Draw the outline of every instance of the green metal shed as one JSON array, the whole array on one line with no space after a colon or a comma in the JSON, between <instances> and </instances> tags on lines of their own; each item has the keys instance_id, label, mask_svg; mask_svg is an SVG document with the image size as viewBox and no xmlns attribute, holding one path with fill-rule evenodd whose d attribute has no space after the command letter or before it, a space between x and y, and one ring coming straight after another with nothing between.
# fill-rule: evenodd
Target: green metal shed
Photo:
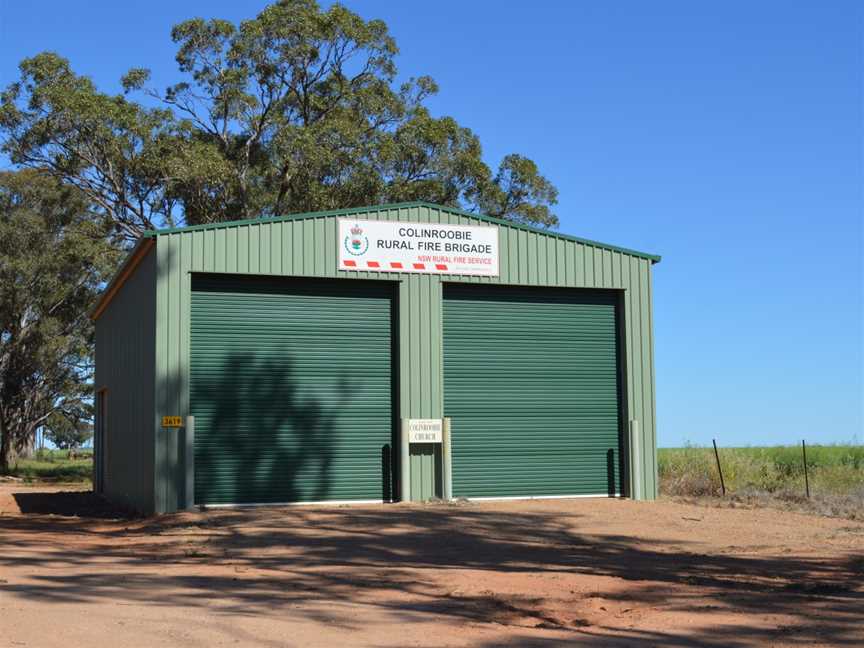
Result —
<instances>
[{"instance_id":1,"label":"green metal shed","mask_svg":"<svg viewBox=\"0 0 864 648\"><path fill-rule=\"evenodd\" d=\"M452 496L475 498L614 496L653 499L657 492L651 269L660 257L427 203L408 203L153 231L142 237L93 310L96 327L96 488L145 512L169 512L195 504L217 505L416 499L447 495L452 474ZM405 421L445 421L447 444L419 442L405 445Z\"/></svg>"}]
</instances>

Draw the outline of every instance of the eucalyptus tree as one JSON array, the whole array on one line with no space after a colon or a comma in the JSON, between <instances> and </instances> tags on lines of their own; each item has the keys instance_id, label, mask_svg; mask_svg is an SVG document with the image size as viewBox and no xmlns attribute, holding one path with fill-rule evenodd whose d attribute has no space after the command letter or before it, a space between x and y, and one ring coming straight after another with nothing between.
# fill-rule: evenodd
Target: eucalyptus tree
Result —
<instances>
[{"instance_id":1,"label":"eucalyptus tree","mask_svg":"<svg viewBox=\"0 0 864 648\"><path fill-rule=\"evenodd\" d=\"M131 241L144 230L166 225L190 224L409 200L426 200L546 227L558 224L552 209L558 193L530 159L517 154L507 155L494 173L484 160L478 136L449 116L433 116L425 103L439 88L427 75L398 81L396 42L382 20L366 20L337 3L324 10L312 0L283 0L267 7L255 17L235 24L227 20L195 18L178 24L171 30L181 81L161 90L151 86L148 68L133 68L122 78L123 94L101 92L91 80L74 72L69 62L55 53L43 53L20 63L20 78L5 89L0 107L2 149L16 165L43 168L80 190L112 220L120 237Z\"/></svg>"},{"instance_id":2,"label":"eucalyptus tree","mask_svg":"<svg viewBox=\"0 0 864 648\"><path fill-rule=\"evenodd\" d=\"M0 471L7 471L18 453L28 446L38 427L57 416L78 420L86 418L89 410L93 331L88 312L105 279L118 261L118 250L108 242L108 223L92 209L80 191L36 170L0 174Z\"/></svg>"}]
</instances>

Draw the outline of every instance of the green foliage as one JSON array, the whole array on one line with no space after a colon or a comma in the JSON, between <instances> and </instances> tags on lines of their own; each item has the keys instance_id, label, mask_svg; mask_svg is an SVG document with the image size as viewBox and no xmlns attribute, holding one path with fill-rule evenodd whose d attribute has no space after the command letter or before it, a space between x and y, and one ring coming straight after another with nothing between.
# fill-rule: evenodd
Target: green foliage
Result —
<instances>
[{"instance_id":1,"label":"green foliage","mask_svg":"<svg viewBox=\"0 0 864 648\"><path fill-rule=\"evenodd\" d=\"M283 0L265 8L259 15L236 25L224 20L195 18L176 25L170 33L177 47L176 61L184 80L161 91L149 87L149 70L133 67L122 79L125 95L113 96L98 91L90 80L74 73L65 59L48 52L21 62L21 77L3 93L0 120L3 149L17 165L45 168L85 192L128 240L158 225L190 224L421 199L546 227L558 225L550 207L557 202L557 192L532 161L515 153L505 157L495 175L484 162L478 137L451 117L433 117L423 104L438 88L428 76L395 83L397 46L382 20L364 20L338 3L322 10L314 0ZM151 109L130 99L131 93L143 93L163 106Z\"/></svg>"},{"instance_id":2,"label":"green foliage","mask_svg":"<svg viewBox=\"0 0 864 648\"><path fill-rule=\"evenodd\" d=\"M46 420L44 425L46 438L59 448L66 450L74 450L82 446L93 437L93 426L91 422L93 415L93 409L91 403L83 403L78 408L54 411Z\"/></svg>"},{"instance_id":3,"label":"green foliage","mask_svg":"<svg viewBox=\"0 0 864 648\"><path fill-rule=\"evenodd\" d=\"M67 451L51 450L38 451L36 458L30 459L19 459L16 464L9 470L9 474L29 482L89 482L92 477L92 451L80 451L76 457L70 459Z\"/></svg>"},{"instance_id":4,"label":"green foliage","mask_svg":"<svg viewBox=\"0 0 864 648\"><path fill-rule=\"evenodd\" d=\"M2 149L14 164L50 173L75 187L107 216L122 236L134 237L143 229L171 220L170 202L166 196L162 160L170 139L171 111L149 109L121 97L100 93L89 78L77 75L71 69L67 60L54 53L46 52L20 62L20 80L7 87L0 97L0 132L3 136Z\"/></svg>"},{"instance_id":5,"label":"green foliage","mask_svg":"<svg viewBox=\"0 0 864 648\"><path fill-rule=\"evenodd\" d=\"M80 191L34 170L0 174L0 471L7 469L16 453L23 449L33 437L36 429L55 413L78 416L86 410L90 392L92 328L87 313L108 274L116 265L118 253L107 241L107 227L104 221L93 214Z\"/></svg>"},{"instance_id":6,"label":"green foliage","mask_svg":"<svg viewBox=\"0 0 864 648\"><path fill-rule=\"evenodd\" d=\"M509 218L518 222L552 227L558 223L548 206L557 203L557 190L550 182L540 175L536 164L531 160L512 153L504 158L493 183L481 198L481 206L487 214L503 218Z\"/></svg>"}]
</instances>

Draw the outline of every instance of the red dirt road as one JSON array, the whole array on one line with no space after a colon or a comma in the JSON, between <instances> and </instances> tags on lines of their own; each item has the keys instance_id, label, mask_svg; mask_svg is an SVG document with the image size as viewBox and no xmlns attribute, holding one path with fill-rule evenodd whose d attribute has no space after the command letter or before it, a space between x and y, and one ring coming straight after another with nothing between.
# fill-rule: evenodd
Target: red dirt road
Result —
<instances>
[{"instance_id":1,"label":"red dirt road","mask_svg":"<svg viewBox=\"0 0 864 648\"><path fill-rule=\"evenodd\" d=\"M124 646L537 646L767 646L864 646L864 524L770 510L718 509L670 502L640 503L623 500L551 500L450 505L378 505L343 507L288 507L196 512L134 520L112 519L114 512L91 496L0 483L0 645L33 647Z\"/></svg>"}]
</instances>

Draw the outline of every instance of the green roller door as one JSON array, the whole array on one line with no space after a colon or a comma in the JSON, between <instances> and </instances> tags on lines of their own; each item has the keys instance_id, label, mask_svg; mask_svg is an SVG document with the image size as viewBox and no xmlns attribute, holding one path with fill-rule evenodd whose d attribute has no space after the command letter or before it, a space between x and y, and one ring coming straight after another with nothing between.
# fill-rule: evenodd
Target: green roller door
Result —
<instances>
[{"instance_id":1,"label":"green roller door","mask_svg":"<svg viewBox=\"0 0 864 648\"><path fill-rule=\"evenodd\" d=\"M462 286L445 286L443 315L445 415L452 420L452 463L454 496L476 497L543 496L614 494L620 492L621 443L615 294L611 292Z\"/></svg>"},{"instance_id":2,"label":"green roller door","mask_svg":"<svg viewBox=\"0 0 864 648\"><path fill-rule=\"evenodd\" d=\"M193 277L191 305L191 412L195 417L195 502L210 504L382 499L388 495L389 451L394 427L391 343L392 290L390 284L361 282L203 276Z\"/></svg>"}]
</instances>

